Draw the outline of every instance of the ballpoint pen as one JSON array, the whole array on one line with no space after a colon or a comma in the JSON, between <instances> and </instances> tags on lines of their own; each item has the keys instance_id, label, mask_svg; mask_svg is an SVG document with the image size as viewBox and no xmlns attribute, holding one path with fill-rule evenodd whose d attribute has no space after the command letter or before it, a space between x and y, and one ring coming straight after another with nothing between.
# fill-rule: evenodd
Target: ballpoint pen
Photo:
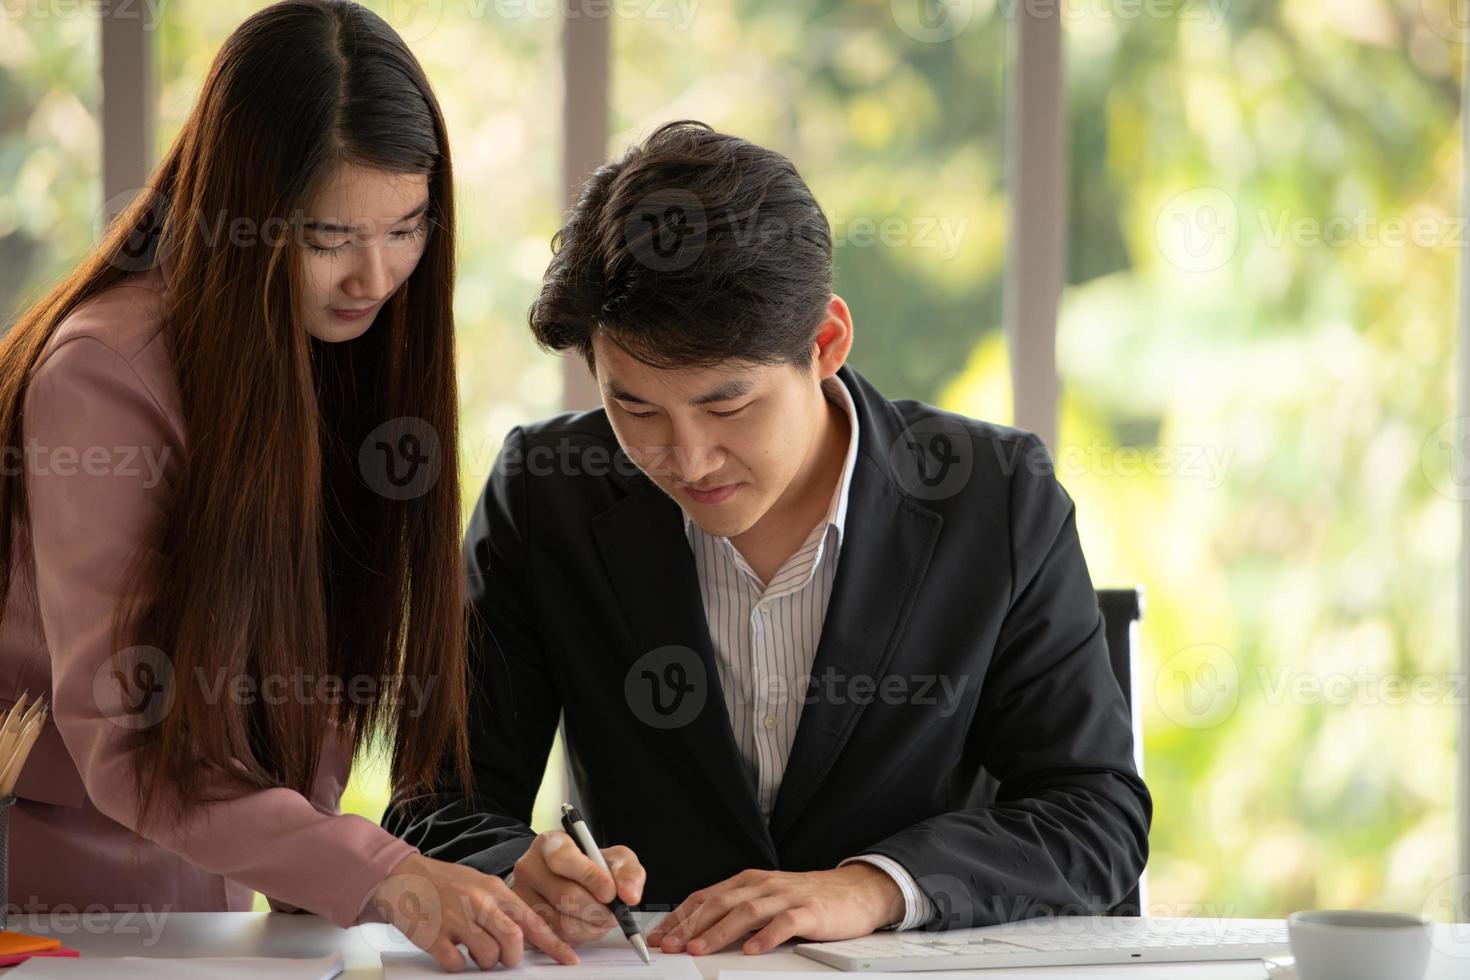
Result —
<instances>
[{"instance_id":1,"label":"ballpoint pen","mask_svg":"<svg viewBox=\"0 0 1470 980\"><path fill-rule=\"evenodd\" d=\"M562 823L565 830L594 864L611 877L611 872L585 821L573 805L567 802L562 808ZM629 908L616 895L608 907L616 918L625 936L646 964L651 963L647 943Z\"/></svg>"}]
</instances>

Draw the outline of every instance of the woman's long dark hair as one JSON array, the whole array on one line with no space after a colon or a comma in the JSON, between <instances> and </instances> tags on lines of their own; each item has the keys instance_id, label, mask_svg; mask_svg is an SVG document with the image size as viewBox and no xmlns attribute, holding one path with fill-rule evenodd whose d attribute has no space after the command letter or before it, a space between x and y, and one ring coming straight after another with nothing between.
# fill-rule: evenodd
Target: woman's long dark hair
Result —
<instances>
[{"instance_id":1,"label":"woman's long dark hair","mask_svg":"<svg viewBox=\"0 0 1470 980\"><path fill-rule=\"evenodd\" d=\"M459 501L452 304L454 232L449 144L440 108L416 58L377 15L349 0L284 0L251 16L223 43L188 121L151 180L77 270L20 319L0 343L0 423L7 447L21 445L21 410L31 370L60 322L81 303L167 256L168 312L165 328L188 436L174 498L139 561L141 589L118 609L116 643L153 646L168 656L176 695L160 722L138 734L134 759L143 814L180 814L204 801L272 786L310 793L324 744L334 727L358 755L380 737L391 747L391 778L397 790L434 785L445 757L468 787L463 585L458 545ZM312 340L302 326L299 228L306 206L343 164L428 178L430 232L419 265L360 338L336 345ZM438 436L438 475L415 497L379 493L359 467L359 449L376 426L404 418ZM194 678L220 675L279 683L336 678L338 697L291 697L278 704L208 702ZM12 531L27 539L24 473L0 479L0 590L15 584ZM377 685L408 676L429 687L424 702ZM247 245L223 231L242 222L260 234Z\"/></svg>"}]
</instances>

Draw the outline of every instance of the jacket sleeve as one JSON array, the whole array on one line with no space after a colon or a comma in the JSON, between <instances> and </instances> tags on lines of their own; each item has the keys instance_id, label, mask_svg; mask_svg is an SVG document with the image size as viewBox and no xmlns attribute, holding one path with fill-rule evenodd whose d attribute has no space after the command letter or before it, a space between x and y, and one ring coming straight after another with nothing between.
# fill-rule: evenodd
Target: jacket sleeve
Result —
<instances>
[{"instance_id":1,"label":"jacket sleeve","mask_svg":"<svg viewBox=\"0 0 1470 980\"><path fill-rule=\"evenodd\" d=\"M114 650L113 632L119 599L136 593L134 558L147 546L164 512L183 451L181 438L149 388L126 359L96 337L79 336L60 343L35 370L25 398L23 426L29 522L39 609L51 662L54 720L91 800L104 815L138 833L138 801L128 737L141 723L106 686L128 650ZM207 871L260 890L282 904L313 911L344 927L357 922L373 889L414 848L361 817L339 813L292 790L278 787L199 807L179 823L150 820L146 837ZM182 679L173 696L204 696L186 679Z\"/></svg>"},{"instance_id":2,"label":"jacket sleeve","mask_svg":"<svg viewBox=\"0 0 1470 980\"><path fill-rule=\"evenodd\" d=\"M1056 480L1045 448L1031 435L1009 489L1013 590L969 736L983 765L1000 783L992 805L945 813L912 826L867 850L890 858L911 873L936 908L932 927L949 928L984 925L1045 914L1100 914L1118 903L1140 878L1146 859L1152 801L1134 763L1131 720L1124 696L1110 665L1101 616L1077 535L1073 502Z\"/></svg>"},{"instance_id":3,"label":"jacket sleeve","mask_svg":"<svg viewBox=\"0 0 1470 980\"><path fill-rule=\"evenodd\" d=\"M562 702L533 624L528 586L533 555L528 547L524 434L517 428L510 433L470 521L464 548L471 611L470 653L474 676L469 724L473 793L467 795L446 772L446 788L434 793L395 797L385 816L383 825L434 858L466 864L489 874L506 875L532 842L531 813L560 717Z\"/></svg>"}]
</instances>

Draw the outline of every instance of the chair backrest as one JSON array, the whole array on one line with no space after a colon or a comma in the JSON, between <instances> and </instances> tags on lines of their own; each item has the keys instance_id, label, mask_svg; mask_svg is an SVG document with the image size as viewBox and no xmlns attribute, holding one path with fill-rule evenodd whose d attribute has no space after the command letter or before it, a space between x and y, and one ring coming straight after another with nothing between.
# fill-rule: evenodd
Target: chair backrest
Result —
<instances>
[{"instance_id":1,"label":"chair backrest","mask_svg":"<svg viewBox=\"0 0 1470 980\"><path fill-rule=\"evenodd\" d=\"M1141 586L1128 589L1102 589L1097 592L1111 665L1127 703L1132 723L1135 763L1139 773L1143 773L1141 714L1137 689L1138 626L1143 610L1143 592ZM1144 883L1143 878L1111 911L1111 915L1134 916L1141 915L1144 901Z\"/></svg>"},{"instance_id":2,"label":"chair backrest","mask_svg":"<svg viewBox=\"0 0 1470 980\"><path fill-rule=\"evenodd\" d=\"M1140 586L1130 589L1102 589L1097 592L1100 610L1104 620L1104 630L1111 665L1128 705L1133 723L1136 765L1142 773L1142 747L1141 714L1137 706L1137 688L1138 626L1143 610L1143 593Z\"/></svg>"},{"instance_id":3,"label":"chair backrest","mask_svg":"<svg viewBox=\"0 0 1470 980\"><path fill-rule=\"evenodd\" d=\"M1132 723L1136 765L1142 774L1142 728L1137 693L1137 626L1143 612L1143 594L1141 586L1129 589L1101 589L1097 594L1111 666L1127 703ZM977 808L994 802L999 786L998 780L983 769L967 804ZM1144 901L1144 883L1142 879L1108 914L1122 916L1136 916L1141 914Z\"/></svg>"}]
</instances>

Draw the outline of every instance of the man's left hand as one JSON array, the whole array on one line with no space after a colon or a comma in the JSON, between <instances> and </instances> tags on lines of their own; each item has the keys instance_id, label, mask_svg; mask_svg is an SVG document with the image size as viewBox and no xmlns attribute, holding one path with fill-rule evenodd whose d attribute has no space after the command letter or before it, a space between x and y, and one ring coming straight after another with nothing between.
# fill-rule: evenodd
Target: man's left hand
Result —
<instances>
[{"instance_id":1,"label":"man's left hand","mask_svg":"<svg viewBox=\"0 0 1470 980\"><path fill-rule=\"evenodd\" d=\"M902 920L906 908L898 885L884 871L869 864L858 862L828 871L794 873L751 869L689 896L648 935L648 942L666 953L686 952L696 955L715 953L746 934L755 933L741 947L747 955L761 954L797 936L818 942L860 937Z\"/></svg>"}]
</instances>

